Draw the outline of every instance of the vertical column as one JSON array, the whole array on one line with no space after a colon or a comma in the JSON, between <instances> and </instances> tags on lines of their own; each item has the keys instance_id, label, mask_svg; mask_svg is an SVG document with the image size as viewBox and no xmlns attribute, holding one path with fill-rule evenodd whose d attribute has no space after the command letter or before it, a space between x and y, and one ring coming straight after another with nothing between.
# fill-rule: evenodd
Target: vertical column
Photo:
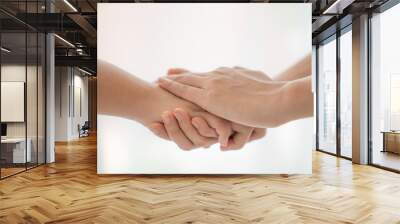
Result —
<instances>
[{"instance_id":1,"label":"vertical column","mask_svg":"<svg viewBox=\"0 0 400 224\"><path fill-rule=\"evenodd\" d=\"M369 31L368 22L368 15L365 14L353 20L352 29L353 29L352 44L353 55L352 56L352 65L353 63L352 71L353 75L352 82L352 93L353 97L352 104L352 157L354 163L363 164L368 164L368 88L368 79L369 75L368 66L369 61L368 56L368 29Z\"/></svg>"},{"instance_id":2,"label":"vertical column","mask_svg":"<svg viewBox=\"0 0 400 224\"><path fill-rule=\"evenodd\" d=\"M46 163L50 163L55 161L55 147L54 143L55 125L55 56L55 52L54 35L50 33L46 35L46 62L47 60L46 67Z\"/></svg>"},{"instance_id":3,"label":"vertical column","mask_svg":"<svg viewBox=\"0 0 400 224\"><path fill-rule=\"evenodd\" d=\"M341 104L341 63L340 54L341 56L340 47L340 41L341 31L338 30L336 33L336 154L341 157Z\"/></svg>"},{"instance_id":4,"label":"vertical column","mask_svg":"<svg viewBox=\"0 0 400 224\"><path fill-rule=\"evenodd\" d=\"M54 36L51 32L46 35L46 163L51 163L55 161L55 146L54 142L55 128L55 45ZM54 12L54 7L50 1L46 1L46 12Z\"/></svg>"},{"instance_id":5,"label":"vertical column","mask_svg":"<svg viewBox=\"0 0 400 224\"><path fill-rule=\"evenodd\" d=\"M89 115L88 119L90 123L90 128L92 132L97 132L97 77L89 77L88 80L88 93L89 93L88 97L88 101L89 107L88 106Z\"/></svg>"}]
</instances>

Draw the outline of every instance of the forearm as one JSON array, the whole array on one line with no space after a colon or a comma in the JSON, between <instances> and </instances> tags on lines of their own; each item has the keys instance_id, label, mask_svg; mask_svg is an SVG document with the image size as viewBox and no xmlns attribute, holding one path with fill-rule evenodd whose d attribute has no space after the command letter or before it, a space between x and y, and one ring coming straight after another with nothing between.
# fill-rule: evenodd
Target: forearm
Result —
<instances>
[{"instance_id":1,"label":"forearm","mask_svg":"<svg viewBox=\"0 0 400 224\"><path fill-rule=\"evenodd\" d=\"M290 81L306 77L311 75L311 70L312 62L311 55L308 55L302 59L292 66L287 69L286 70L275 77L273 79L277 81Z\"/></svg>"},{"instance_id":2,"label":"forearm","mask_svg":"<svg viewBox=\"0 0 400 224\"><path fill-rule=\"evenodd\" d=\"M154 99L155 92L158 87L144 81L109 63L100 61L98 80L98 110L100 114L105 114L122 117L135 120L142 123L146 123L149 111L151 111L151 100Z\"/></svg>"},{"instance_id":3,"label":"forearm","mask_svg":"<svg viewBox=\"0 0 400 224\"><path fill-rule=\"evenodd\" d=\"M255 100L261 108L253 111L263 111L260 113L254 114L260 125L257 127L277 127L285 123L295 120L307 117L312 116L313 112L313 96L311 90L311 77L303 78L288 82L279 82L276 84L277 88L272 91L267 91L260 94L260 98ZM266 86L266 90L271 88ZM264 102L261 104L258 102Z\"/></svg>"},{"instance_id":4,"label":"forearm","mask_svg":"<svg viewBox=\"0 0 400 224\"><path fill-rule=\"evenodd\" d=\"M283 111L285 111L284 116L285 117L284 121L285 123L294 120L312 116L313 114L313 97L311 83L311 75L306 77L302 78L289 82L282 87L281 92L282 96L281 98L282 102L281 106Z\"/></svg>"}]
</instances>

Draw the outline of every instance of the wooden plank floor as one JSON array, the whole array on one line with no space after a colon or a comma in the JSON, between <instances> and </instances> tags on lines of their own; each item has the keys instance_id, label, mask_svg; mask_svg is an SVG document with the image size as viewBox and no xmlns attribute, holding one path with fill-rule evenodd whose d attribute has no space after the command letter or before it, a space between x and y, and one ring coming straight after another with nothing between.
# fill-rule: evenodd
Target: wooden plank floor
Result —
<instances>
[{"instance_id":1,"label":"wooden plank floor","mask_svg":"<svg viewBox=\"0 0 400 224\"><path fill-rule=\"evenodd\" d=\"M317 152L314 153L313 175L296 175L290 176L270 175L188 176L97 176L96 171L96 139L92 137L67 144L57 144L56 164L43 166L4 180L0 181L0 223L146 223L329 223L400 223L400 175L368 166L353 165L348 161Z\"/></svg>"}]
</instances>

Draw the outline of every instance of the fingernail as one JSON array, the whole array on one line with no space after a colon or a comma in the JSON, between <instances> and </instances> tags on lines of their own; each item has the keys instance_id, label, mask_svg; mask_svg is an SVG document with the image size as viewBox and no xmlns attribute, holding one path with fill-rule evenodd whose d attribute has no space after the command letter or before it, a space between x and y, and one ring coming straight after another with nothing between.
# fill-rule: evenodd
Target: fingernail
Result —
<instances>
[{"instance_id":1,"label":"fingernail","mask_svg":"<svg viewBox=\"0 0 400 224\"><path fill-rule=\"evenodd\" d=\"M180 111L176 111L176 109L173 113L178 120L181 120L183 118L181 112Z\"/></svg>"},{"instance_id":2,"label":"fingernail","mask_svg":"<svg viewBox=\"0 0 400 224\"><path fill-rule=\"evenodd\" d=\"M228 145L228 141L224 139L224 140L220 138L219 140L221 147L227 147Z\"/></svg>"}]
</instances>

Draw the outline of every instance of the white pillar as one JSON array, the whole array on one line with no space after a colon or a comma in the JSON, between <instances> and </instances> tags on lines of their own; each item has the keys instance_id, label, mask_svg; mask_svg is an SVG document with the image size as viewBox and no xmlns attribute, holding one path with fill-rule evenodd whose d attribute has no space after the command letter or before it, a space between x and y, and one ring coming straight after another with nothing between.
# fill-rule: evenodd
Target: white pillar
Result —
<instances>
[{"instance_id":1,"label":"white pillar","mask_svg":"<svg viewBox=\"0 0 400 224\"><path fill-rule=\"evenodd\" d=\"M46 39L46 59L47 63L46 72L46 163L51 163L55 161L55 147L54 143L55 123L55 49L54 34L47 34Z\"/></svg>"},{"instance_id":2,"label":"white pillar","mask_svg":"<svg viewBox=\"0 0 400 224\"><path fill-rule=\"evenodd\" d=\"M352 65L353 72L352 87L352 93L353 97L352 104L352 159L354 163L363 164L368 164L368 15L365 14L353 20L352 27Z\"/></svg>"}]
</instances>

